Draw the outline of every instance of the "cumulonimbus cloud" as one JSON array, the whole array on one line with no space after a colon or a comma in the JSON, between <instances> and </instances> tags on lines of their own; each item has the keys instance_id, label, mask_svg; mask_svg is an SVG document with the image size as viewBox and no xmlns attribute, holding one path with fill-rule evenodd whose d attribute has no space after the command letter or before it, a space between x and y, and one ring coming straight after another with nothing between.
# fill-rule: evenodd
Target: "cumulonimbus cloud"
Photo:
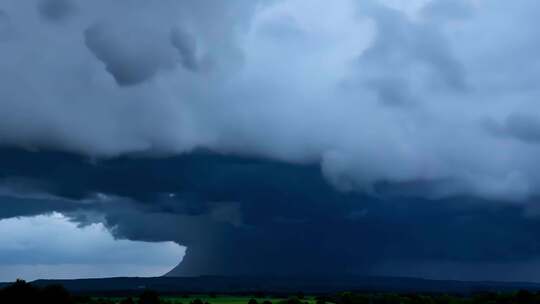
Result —
<instances>
[{"instance_id":1,"label":"cumulonimbus cloud","mask_svg":"<svg viewBox=\"0 0 540 304\"><path fill-rule=\"evenodd\" d=\"M24 165L3 167L3 184L77 201L101 194L117 198L117 209L98 206L121 236L155 241L172 239L192 249L189 273L204 273L210 268L224 274L241 261L251 261L247 268L262 264L234 248L259 237L271 244L290 244L299 271L328 257L343 263L328 268L345 269L351 265L364 270L383 250L392 258L393 233L412 240L418 231L435 224L437 233L421 236L434 242L433 251L417 246L400 256L462 260L481 259L480 247L441 254L448 248L436 239L442 233L450 245L458 240L443 225L457 229L465 220L471 236L468 243L476 243L484 234L473 225L495 230L485 209L461 213L450 207L436 211L427 207L432 200L458 204L473 197L514 214L506 223L518 234L537 224L529 218L520 223L519 208L493 202L522 202L532 211L540 184L536 166L538 155L538 122L529 114L537 111L540 41L536 25L538 1L524 0L519 5L498 1L373 1L280 1L150 1L4 0L0 6L0 144L35 151L61 151L37 153L45 159L26 173ZM412 219L418 220L426 209L437 220L415 224L404 215L395 217L375 207L399 196L425 202ZM346 245L351 232L373 231L362 235L365 242L374 244L357 263ZM527 244L532 239L522 235L518 257L506 247L492 253L491 260L538 256ZM317 243L317 233L340 250L338 256L325 250L310 259L305 258L306 248ZM185 164L186 154L202 150L214 151L207 167ZM287 257L258 243L261 256L278 256L268 267L277 269ZM160 220L169 222L172 228L154 233L135 224ZM212 257L216 264L203 263L214 249L224 254ZM185 176L182 172L207 172L204 178ZM40 159L33 155L15 151L15 158ZM300 186L307 178L321 193ZM503 240L491 234L486 247ZM42 166L61 158L63 166ZM382 213L375 220L369 217L373 209ZM129 187L122 184L122 176L130 176ZM319 226L334 226L335 230L328 232ZM267 176L298 186L283 185ZM394 249L407 248L400 242ZM504 222L500 212L494 218ZM170 174L169 167L181 171ZM352 221L339 224L344 217Z\"/></svg>"}]
</instances>

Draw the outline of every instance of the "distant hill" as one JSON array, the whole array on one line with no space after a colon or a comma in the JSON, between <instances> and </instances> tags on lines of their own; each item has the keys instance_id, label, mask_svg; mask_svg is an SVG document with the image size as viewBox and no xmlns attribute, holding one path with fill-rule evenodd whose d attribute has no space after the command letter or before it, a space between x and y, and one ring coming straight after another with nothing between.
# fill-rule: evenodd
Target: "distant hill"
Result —
<instances>
[{"instance_id":1,"label":"distant hill","mask_svg":"<svg viewBox=\"0 0 540 304\"><path fill-rule=\"evenodd\" d=\"M195 277L116 278L94 279L62 280L38 280L31 283L40 286L55 284L61 284L73 293L87 294L135 293L147 288L164 293L247 293L257 291L263 291L268 293L285 294L295 293L301 291L305 293L328 293L340 291L370 291L393 292L468 293L480 291L509 291L523 289L535 291L540 291L540 284L523 282L474 282L443 280L432 280L413 278L387 277L358 277L354 276L342 277L313 278L271 277L235 277L213 276Z\"/></svg>"}]
</instances>

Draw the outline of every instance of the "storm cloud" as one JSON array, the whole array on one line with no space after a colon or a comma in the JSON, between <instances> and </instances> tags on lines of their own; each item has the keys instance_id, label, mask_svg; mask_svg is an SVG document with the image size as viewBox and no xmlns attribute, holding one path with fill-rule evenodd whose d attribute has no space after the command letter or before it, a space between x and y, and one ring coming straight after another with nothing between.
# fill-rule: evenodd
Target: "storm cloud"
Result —
<instances>
[{"instance_id":1,"label":"storm cloud","mask_svg":"<svg viewBox=\"0 0 540 304\"><path fill-rule=\"evenodd\" d=\"M540 36L535 26L540 4L533 0L519 2L422 0L414 1L339 0L331 5L322 0L260 1L149 1L5 0L0 6L0 174L4 218L57 211L82 224L102 221L117 237L147 241L173 241L188 247L186 260L173 274L239 274L249 272L381 272L387 260L423 264L524 263L538 259L536 205L540 184L537 167L540 137L536 116L540 73Z\"/></svg>"},{"instance_id":2,"label":"storm cloud","mask_svg":"<svg viewBox=\"0 0 540 304\"><path fill-rule=\"evenodd\" d=\"M524 206L502 201L491 201L462 196L437 199L424 199L415 195L414 190L420 183L405 185L382 183L370 194L339 191L327 183L317 166L289 164L261 159L218 155L201 150L188 155L156 158L125 157L93 162L84 157L58 152L29 152L3 149L1 156L3 189L1 218L25 217L54 212L60 212L81 226L103 223L117 238L149 242L173 241L188 248L185 259L170 275L316 274L346 273L407 275L421 270L411 271L412 265L430 264L424 274L439 278L444 277L433 275L439 265L442 269L452 262L455 271L445 271L446 277L458 278L472 266L488 269L499 265L534 263L540 253L537 233L540 223L534 201ZM480 278L504 278L505 273L495 273ZM523 271L515 277L532 278L530 273ZM389 271L388 262L401 266Z\"/></svg>"}]
</instances>

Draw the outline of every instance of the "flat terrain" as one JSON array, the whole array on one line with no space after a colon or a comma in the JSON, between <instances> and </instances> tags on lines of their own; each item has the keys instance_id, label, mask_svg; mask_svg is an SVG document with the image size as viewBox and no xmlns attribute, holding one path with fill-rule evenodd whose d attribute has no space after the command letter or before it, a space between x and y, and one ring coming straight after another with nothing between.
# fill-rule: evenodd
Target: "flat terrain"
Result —
<instances>
[{"instance_id":1,"label":"flat terrain","mask_svg":"<svg viewBox=\"0 0 540 304\"><path fill-rule=\"evenodd\" d=\"M146 289L154 290L162 295L193 295L184 299L183 304L188 304L194 299L194 295L201 295L203 302L207 300L210 304L239 303L233 301L242 301L247 304L248 297L236 297L232 296L221 298L209 298L210 294L225 295L253 295L260 291L267 295L294 295L301 291L307 295L335 293L340 291L387 292L402 293L411 292L442 293L472 293L480 291L510 292L522 289L540 291L540 284L527 282L475 282L440 280L430 280L414 278L386 277L358 277L354 276L332 277L230 277L211 276L204 276L200 277L177 277L84 279L78 280L39 280L31 283L36 286L41 287L57 284L62 285L72 293L90 295L137 295ZM269 299L275 304L277 299Z\"/></svg>"}]
</instances>

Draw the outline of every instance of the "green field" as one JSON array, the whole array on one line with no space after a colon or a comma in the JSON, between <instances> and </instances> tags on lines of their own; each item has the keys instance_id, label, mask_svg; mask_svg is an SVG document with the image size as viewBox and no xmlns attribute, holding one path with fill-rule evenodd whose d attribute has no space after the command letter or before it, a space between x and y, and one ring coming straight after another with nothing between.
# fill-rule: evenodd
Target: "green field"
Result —
<instances>
[{"instance_id":1,"label":"green field","mask_svg":"<svg viewBox=\"0 0 540 304\"><path fill-rule=\"evenodd\" d=\"M304 296L301 292L283 297L264 296L261 292L243 295L184 294L173 296L169 294L162 294L149 290L143 290L134 297L124 297L81 295L73 295L61 285L50 285L40 288L20 280L8 286L0 288L0 304L33 303L80 304L270 304L401 304L535 304L540 303L540 290L513 290L505 292L496 291L478 292L467 294L455 294L429 293L425 294L410 292L400 294L396 293L375 292L370 293L340 292L332 294L313 296Z\"/></svg>"}]
</instances>

